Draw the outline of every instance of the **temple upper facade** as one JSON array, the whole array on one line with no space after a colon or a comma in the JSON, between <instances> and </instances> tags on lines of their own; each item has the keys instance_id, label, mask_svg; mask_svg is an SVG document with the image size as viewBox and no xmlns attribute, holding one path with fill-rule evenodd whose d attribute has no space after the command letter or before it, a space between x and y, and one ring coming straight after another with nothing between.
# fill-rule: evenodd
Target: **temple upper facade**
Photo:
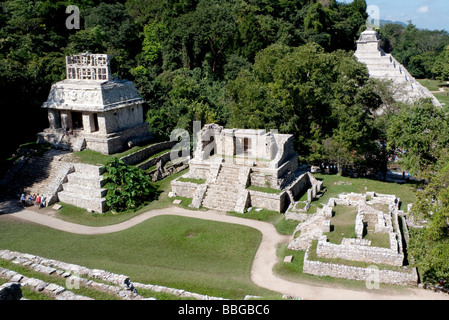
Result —
<instances>
[{"instance_id":1,"label":"temple upper facade","mask_svg":"<svg viewBox=\"0 0 449 320\"><path fill-rule=\"evenodd\" d=\"M117 153L142 140L146 140L151 137L148 126L143 117L143 106L144 101L131 81L113 79L110 68L110 59L108 55L86 53L67 57L66 62L67 79L52 85L47 101L41 106L48 111L49 128L38 134L38 142L50 142L53 146L78 151L84 149L90 149L106 154Z\"/></svg>"}]
</instances>

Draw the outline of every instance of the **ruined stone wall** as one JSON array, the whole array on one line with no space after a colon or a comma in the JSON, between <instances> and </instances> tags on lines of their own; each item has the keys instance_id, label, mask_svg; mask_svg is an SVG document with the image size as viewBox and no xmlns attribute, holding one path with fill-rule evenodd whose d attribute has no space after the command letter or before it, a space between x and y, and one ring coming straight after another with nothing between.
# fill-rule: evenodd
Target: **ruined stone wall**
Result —
<instances>
[{"instance_id":1,"label":"ruined stone wall","mask_svg":"<svg viewBox=\"0 0 449 320\"><path fill-rule=\"evenodd\" d=\"M174 192L177 196L189 198L194 198L194 196L195 192L200 185L195 183L189 182L183 182L179 181L176 179L171 182L172 192Z\"/></svg>"},{"instance_id":2,"label":"ruined stone wall","mask_svg":"<svg viewBox=\"0 0 449 320\"><path fill-rule=\"evenodd\" d=\"M364 281L371 280L375 281L377 280L381 283L403 285L411 285L416 286L418 282L418 277L415 267L401 272L398 271L386 270L356 267L352 266L347 266L339 264L327 263L316 261L312 261L308 259L308 249L305 254L303 268L303 272L319 276L328 276L347 279Z\"/></svg>"},{"instance_id":3,"label":"ruined stone wall","mask_svg":"<svg viewBox=\"0 0 449 320\"><path fill-rule=\"evenodd\" d=\"M283 192L279 194L273 194L267 193L251 190L249 190L251 207L257 207L279 212L284 212L288 208L289 202L288 196L286 192Z\"/></svg>"},{"instance_id":4,"label":"ruined stone wall","mask_svg":"<svg viewBox=\"0 0 449 320\"><path fill-rule=\"evenodd\" d=\"M387 248L375 247L356 244L346 245L339 245L327 242L324 235L318 242L317 249L317 256L324 258L331 258L367 262L377 264L383 264L397 266L403 266L404 255L394 250Z\"/></svg>"},{"instance_id":5,"label":"ruined stone wall","mask_svg":"<svg viewBox=\"0 0 449 320\"><path fill-rule=\"evenodd\" d=\"M207 179L209 175L210 169L210 164L202 162L203 161L196 161L195 158L194 158L190 160L189 165L189 172L188 174L190 178L201 179Z\"/></svg>"},{"instance_id":6,"label":"ruined stone wall","mask_svg":"<svg viewBox=\"0 0 449 320\"><path fill-rule=\"evenodd\" d=\"M122 157L121 159L125 164L132 165L138 164L153 155L161 151L172 148L177 142L178 141L165 141L167 142L156 143L147 147L146 147L126 156Z\"/></svg>"},{"instance_id":7,"label":"ruined stone wall","mask_svg":"<svg viewBox=\"0 0 449 320\"><path fill-rule=\"evenodd\" d=\"M278 186L278 181L275 176L272 175L274 174L270 174L266 171L262 172L258 170L256 171L253 169L250 175L250 177L251 185L261 187L267 187L275 189L280 189L279 184Z\"/></svg>"},{"instance_id":8,"label":"ruined stone wall","mask_svg":"<svg viewBox=\"0 0 449 320\"><path fill-rule=\"evenodd\" d=\"M299 195L309 187L311 186L310 180L308 174L303 174L298 178L289 186L289 190L291 191L296 201L299 196Z\"/></svg>"}]
</instances>

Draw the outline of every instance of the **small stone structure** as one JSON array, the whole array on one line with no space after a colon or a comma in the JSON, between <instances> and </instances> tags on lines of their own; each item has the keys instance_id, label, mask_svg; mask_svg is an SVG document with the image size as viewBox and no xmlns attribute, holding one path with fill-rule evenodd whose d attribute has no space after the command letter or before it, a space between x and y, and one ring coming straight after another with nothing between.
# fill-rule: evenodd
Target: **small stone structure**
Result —
<instances>
[{"instance_id":1,"label":"small stone structure","mask_svg":"<svg viewBox=\"0 0 449 320\"><path fill-rule=\"evenodd\" d=\"M292 201L306 188L313 185L315 190L321 188L321 183L304 170L298 167L298 158L293 148L293 135L272 133L264 130L244 129L225 129L221 126L214 124L207 124L197 134L197 143L193 158L189 163L189 173L182 178L200 179L207 182L200 184L182 181L178 178L171 183L172 191L175 195L193 199L191 206L197 208L201 206L221 211L233 211L243 213L248 207L257 207L284 213ZM250 186L263 187L258 190L251 189ZM271 189L267 193L263 188Z\"/></svg>"},{"instance_id":2,"label":"small stone structure","mask_svg":"<svg viewBox=\"0 0 449 320\"><path fill-rule=\"evenodd\" d=\"M294 232L294 239L289 243L288 248L294 250L307 250L304 260L304 272L322 276L328 276L360 280L366 280L368 275L372 274L372 270L365 268L348 266L335 262L334 263L317 261L308 259L312 241L317 240L316 257L321 258L338 259L350 261L358 261L380 266L385 265L396 267L397 271L389 270L385 267L376 274L379 282L395 284L416 285L418 281L416 269L406 266L405 246L408 240L408 232L405 214L399 208L399 199L392 195L377 194L373 192L368 192L364 194L346 193L340 195L336 198L329 199L328 204L319 209L305 221L299 224ZM332 208L336 206L348 206L356 209L354 224L354 238L343 238L340 244L330 243L325 234L331 231ZM364 238L366 234L371 232L375 234L384 234L389 240L389 247L379 247L373 246L371 241Z\"/></svg>"},{"instance_id":3,"label":"small stone structure","mask_svg":"<svg viewBox=\"0 0 449 320\"><path fill-rule=\"evenodd\" d=\"M148 124L144 122L142 104L144 103L133 83L127 80L113 79L110 68L110 60L108 55L87 53L66 57L67 79L52 85L47 101L41 107L48 110L49 128L38 134L38 142L49 142L54 147L70 150L79 151L86 148L106 154L111 154L119 152L131 146L151 138L149 131Z\"/></svg>"},{"instance_id":4,"label":"small stone structure","mask_svg":"<svg viewBox=\"0 0 449 320\"><path fill-rule=\"evenodd\" d=\"M430 98L435 106L441 106L440 102L435 97L429 90L416 81L414 77L410 75L406 68L402 65L390 54L385 53L380 46L380 40L376 31L372 30L367 30L362 32L358 41L357 42L357 49L355 53L356 58L367 66L370 76L370 77L378 79L388 79L393 81L393 82L399 89L395 96L398 101L407 101L412 102L420 98Z\"/></svg>"}]
</instances>

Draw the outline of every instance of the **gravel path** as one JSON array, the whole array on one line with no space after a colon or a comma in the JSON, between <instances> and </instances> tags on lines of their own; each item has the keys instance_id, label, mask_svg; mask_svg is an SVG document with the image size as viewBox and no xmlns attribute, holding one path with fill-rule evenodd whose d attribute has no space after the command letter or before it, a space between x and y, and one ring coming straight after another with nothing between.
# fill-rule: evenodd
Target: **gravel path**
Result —
<instances>
[{"instance_id":1,"label":"gravel path","mask_svg":"<svg viewBox=\"0 0 449 320\"><path fill-rule=\"evenodd\" d=\"M407 293L395 294L386 293L382 290L362 291L326 287L293 282L278 277L272 271L277 259L276 252L278 244L289 241L292 237L279 235L272 224L265 222L231 216L214 211L193 211L176 207L172 207L164 209L148 211L123 222L114 225L98 227L85 226L64 221L48 215L29 210L16 210L12 213L0 215L0 223L3 217L10 216L50 227L62 231L86 235L101 234L116 232L126 229L153 217L161 215L169 215L189 217L248 226L259 230L263 236L252 266L251 275L252 281L259 286L298 298L326 300L400 300L449 299L448 294L437 293L427 290L411 288L403 291ZM7 213L4 205L2 212Z\"/></svg>"}]
</instances>

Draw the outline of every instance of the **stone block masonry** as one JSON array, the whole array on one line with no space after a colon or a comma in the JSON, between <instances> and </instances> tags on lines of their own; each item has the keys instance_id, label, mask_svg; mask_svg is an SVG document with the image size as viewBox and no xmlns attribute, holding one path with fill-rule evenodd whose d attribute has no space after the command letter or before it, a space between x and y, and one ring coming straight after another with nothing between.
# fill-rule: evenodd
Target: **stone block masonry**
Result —
<instances>
[{"instance_id":1,"label":"stone block masonry","mask_svg":"<svg viewBox=\"0 0 449 320\"><path fill-rule=\"evenodd\" d=\"M395 250L388 248L375 247L352 243L349 245L345 245L341 244L339 245L327 242L326 236L322 236L318 241L317 250L317 256L324 258L331 258L348 260L359 261L376 264L383 264L395 266L403 266L404 255Z\"/></svg>"},{"instance_id":2,"label":"stone block masonry","mask_svg":"<svg viewBox=\"0 0 449 320\"><path fill-rule=\"evenodd\" d=\"M153 144L137 151L123 157L120 159L126 164L131 165L135 165L142 162L150 157L155 154L160 152L171 148L175 146L177 142L175 141L167 141ZM148 164L148 168L152 166L153 164L149 165Z\"/></svg>"},{"instance_id":3,"label":"stone block masonry","mask_svg":"<svg viewBox=\"0 0 449 320\"><path fill-rule=\"evenodd\" d=\"M66 182L62 184L62 190L58 192L59 201L70 204L95 212L102 213L106 211L107 207L105 197L108 190L104 188L106 181L102 175L104 170L103 167L84 164L77 164L73 164L74 171L66 175Z\"/></svg>"},{"instance_id":4,"label":"stone block masonry","mask_svg":"<svg viewBox=\"0 0 449 320\"><path fill-rule=\"evenodd\" d=\"M416 286L418 282L418 277L416 268L407 269L403 271L396 271L384 269L370 268L364 268L332 263L327 263L309 260L309 248L306 252L304 257L303 272L319 276L328 276L347 279L365 281L379 281L379 283L402 285Z\"/></svg>"}]
</instances>

